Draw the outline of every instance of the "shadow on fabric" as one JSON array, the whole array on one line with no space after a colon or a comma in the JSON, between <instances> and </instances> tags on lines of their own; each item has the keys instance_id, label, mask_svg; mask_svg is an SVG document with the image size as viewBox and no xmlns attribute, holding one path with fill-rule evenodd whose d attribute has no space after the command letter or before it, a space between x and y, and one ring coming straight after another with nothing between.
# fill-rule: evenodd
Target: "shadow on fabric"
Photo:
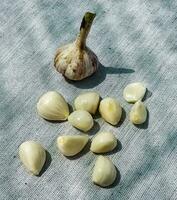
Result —
<instances>
[{"instance_id":1,"label":"shadow on fabric","mask_svg":"<svg viewBox=\"0 0 177 200\"><path fill-rule=\"evenodd\" d=\"M99 63L98 69L96 73L95 73L91 76L84 79L80 81L73 81L66 79L67 82L74 85L74 86L78 88L87 89L92 88L98 85L104 81L106 77L107 74L125 74L134 73L135 71L135 70L128 68L122 68L110 67L106 67Z\"/></svg>"}]
</instances>

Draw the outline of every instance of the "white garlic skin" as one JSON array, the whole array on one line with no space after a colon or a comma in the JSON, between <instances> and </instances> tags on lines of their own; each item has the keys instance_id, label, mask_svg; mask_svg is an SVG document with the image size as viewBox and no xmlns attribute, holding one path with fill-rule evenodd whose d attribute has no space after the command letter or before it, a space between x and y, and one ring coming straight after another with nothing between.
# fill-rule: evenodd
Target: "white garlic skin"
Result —
<instances>
[{"instance_id":1,"label":"white garlic skin","mask_svg":"<svg viewBox=\"0 0 177 200\"><path fill-rule=\"evenodd\" d=\"M42 145L34 141L26 141L21 144L19 148L19 156L21 161L27 170L33 174L34 175L39 175L40 172L45 162L46 158L46 152Z\"/></svg>"},{"instance_id":2,"label":"white garlic skin","mask_svg":"<svg viewBox=\"0 0 177 200\"><path fill-rule=\"evenodd\" d=\"M115 167L111 160L107 157L103 156L99 156L96 161L93 171L92 177L92 181L96 184L102 187L106 187L110 185L115 181L117 174L116 168Z\"/></svg>"},{"instance_id":3,"label":"white garlic skin","mask_svg":"<svg viewBox=\"0 0 177 200\"><path fill-rule=\"evenodd\" d=\"M104 153L112 151L117 145L117 138L110 132L101 132L97 134L96 135L93 139L91 145L90 150L95 153Z\"/></svg>"},{"instance_id":4,"label":"white garlic skin","mask_svg":"<svg viewBox=\"0 0 177 200\"><path fill-rule=\"evenodd\" d=\"M73 112L69 115L68 120L71 124L73 126L85 132L86 132L92 128L94 123L93 120L93 119L90 113L84 110L78 110Z\"/></svg>"},{"instance_id":5,"label":"white garlic skin","mask_svg":"<svg viewBox=\"0 0 177 200\"><path fill-rule=\"evenodd\" d=\"M144 104L140 100L138 101L132 106L129 117L131 122L134 124L141 124L145 122L147 118L147 110Z\"/></svg>"},{"instance_id":6,"label":"white garlic skin","mask_svg":"<svg viewBox=\"0 0 177 200\"><path fill-rule=\"evenodd\" d=\"M99 108L99 112L100 112L102 118L109 123L113 125L115 125L120 121L122 113L122 108L120 104L117 100L113 98L108 97L101 100Z\"/></svg>"},{"instance_id":7,"label":"white garlic skin","mask_svg":"<svg viewBox=\"0 0 177 200\"><path fill-rule=\"evenodd\" d=\"M138 100L142 100L146 92L146 88L142 83L138 82L134 83L132 83L127 85L124 89L123 92L123 96L126 101L130 103L134 103L138 101Z\"/></svg>"},{"instance_id":8,"label":"white garlic skin","mask_svg":"<svg viewBox=\"0 0 177 200\"><path fill-rule=\"evenodd\" d=\"M94 92L85 92L87 93L80 94L74 101L74 106L76 110L85 110L89 112L91 114L95 114L97 110L99 102L100 97L98 93Z\"/></svg>"},{"instance_id":9,"label":"white garlic skin","mask_svg":"<svg viewBox=\"0 0 177 200\"><path fill-rule=\"evenodd\" d=\"M65 136L59 136L57 139L57 145L61 153L66 156L73 156L79 153L84 148L87 143L89 139L90 138L86 135L67 135Z\"/></svg>"},{"instance_id":10,"label":"white garlic skin","mask_svg":"<svg viewBox=\"0 0 177 200\"><path fill-rule=\"evenodd\" d=\"M67 118L69 115L69 108L67 103L62 95L55 91L49 91L41 96L37 104L37 110L39 115L43 118L49 120L57 120L62 121L67 120Z\"/></svg>"}]
</instances>

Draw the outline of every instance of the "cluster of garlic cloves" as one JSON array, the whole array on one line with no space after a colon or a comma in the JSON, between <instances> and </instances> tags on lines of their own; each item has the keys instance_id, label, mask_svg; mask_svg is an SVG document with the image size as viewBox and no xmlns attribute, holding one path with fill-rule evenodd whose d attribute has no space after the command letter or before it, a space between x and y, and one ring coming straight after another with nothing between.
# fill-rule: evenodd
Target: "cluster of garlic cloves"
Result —
<instances>
[{"instance_id":1,"label":"cluster of garlic cloves","mask_svg":"<svg viewBox=\"0 0 177 200\"><path fill-rule=\"evenodd\" d=\"M37 113L43 118L49 120L68 121L72 126L84 132L88 132L93 127L94 123L93 116L98 110L102 118L111 125L115 125L119 123L122 115L122 108L119 102L115 98L107 97L100 101L100 95L95 92L85 92L76 97L74 101L74 111L70 114L68 104L64 97L59 93L55 91L49 91L40 97L37 103ZM26 169L34 175L39 175L43 167L46 160L46 152L42 145L34 141L26 141L19 146L19 157ZM146 91L146 89L142 83L138 82L136 83L132 83L126 86L123 92L123 96L127 102L134 103L131 109L129 116L130 121L134 124L141 124L145 122L147 118L147 111L146 107L142 101ZM92 177L92 181L96 184L102 187L106 187L114 183L117 175L117 171L112 161L107 156L98 156L93 169ZM80 135L60 135L57 139L57 146L61 154L67 157L75 156L83 150L89 141L88 135L84 134ZM113 151L117 145L117 139L113 133L105 131L96 134L92 139L90 147L90 151L97 154L104 154Z\"/></svg>"},{"instance_id":2,"label":"cluster of garlic cloves","mask_svg":"<svg viewBox=\"0 0 177 200\"><path fill-rule=\"evenodd\" d=\"M63 46L58 49L54 59L54 65L57 71L61 73L62 75L71 80L81 80L91 75L97 70L98 66L98 59L94 52L86 46L86 40L90 30L93 21L96 15L95 13L86 12L84 16L80 27L80 31L75 41L69 44Z\"/></svg>"}]
</instances>

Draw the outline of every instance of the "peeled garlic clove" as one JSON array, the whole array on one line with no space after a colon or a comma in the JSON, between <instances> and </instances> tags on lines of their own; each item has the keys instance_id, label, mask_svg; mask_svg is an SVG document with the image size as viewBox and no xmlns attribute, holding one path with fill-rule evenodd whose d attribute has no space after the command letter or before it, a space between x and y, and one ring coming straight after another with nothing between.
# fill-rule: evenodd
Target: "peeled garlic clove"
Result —
<instances>
[{"instance_id":1,"label":"peeled garlic clove","mask_svg":"<svg viewBox=\"0 0 177 200\"><path fill-rule=\"evenodd\" d=\"M99 156L96 161L93 171L92 177L92 181L96 184L101 186L104 187L111 185L115 180L117 175L117 173L116 169L114 165L110 159L104 156Z\"/></svg>"},{"instance_id":2,"label":"peeled garlic clove","mask_svg":"<svg viewBox=\"0 0 177 200\"><path fill-rule=\"evenodd\" d=\"M126 86L123 92L123 96L126 101L132 103L139 101L137 100L142 100L144 96L146 91L146 87L144 87L144 85L142 83L138 82L134 83L132 83Z\"/></svg>"},{"instance_id":3,"label":"peeled garlic clove","mask_svg":"<svg viewBox=\"0 0 177 200\"><path fill-rule=\"evenodd\" d=\"M75 99L74 104L76 110L85 110L92 114L96 114L95 113L98 107L99 101L100 98L98 93L94 92L88 92L81 94Z\"/></svg>"},{"instance_id":4,"label":"peeled garlic clove","mask_svg":"<svg viewBox=\"0 0 177 200\"><path fill-rule=\"evenodd\" d=\"M88 12L84 15L80 28L80 32L74 42L66 45L58 49L56 55L55 54L54 65L55 67L58 72L62 73L62 75L71 80L81 80L91 75L97 70L98 66L98 59L94 52L86 46L86 40L90 30L93 21L96 15L96 14Z\"/></svg>"},{"instance_id":5,"label":"peeled garlic clove","mask_svg":"<svg viewBox=\"0 0 177 200\"><path fill-rule=\"evenodd\" d=\"M130 121L135 124L141 124L145 122L147 117L147 110L144 104L143 104L140 100L136 102L133 106L130 112Z\"/></svg>"},{"instance_id":6,"label":"peeled garlic clove","mask_svg":"<svg viewBox=\"0 0 177 200\"><path fill-rule=\"evenodd\" d=\"M84 110L78 110L76 111L75 111L69 115L68 120L73 126L85 132L86 132L92 128L94 123L93 124L93 119L90 113Z\"/></svg>"},{"instance_id":7,"label":"peeled garlic clove","mask_svg":"<svg viewBox=\"0 0 177 200\"><path fill-rule=\"evenodd\" d=\"M96 135L93 139L92 141L90 150L93 152L98 153L105 153L113 150L117 145L117 140L113 133L107 132L101 132L97 134Z\"/></svg>"},{"instance_id":8,"label":"peeled garlic clove","mask_svg":"<svg viewBox=\"0 0 177 200\"><path fill-rule=\"evenodd\" d=\"M115 125L120 121L122 113L122 109L119 103L116 99L108 97L106 98L102 100L101 100L99 108L99 111L103 119L109 123L113 125Z\"/></svg>"},{"instance_id":9,"label":"peeled garlic clove","mask_svg":"<svg viewBox=\"0 0 177 200\"><path fill-rule=\"evenodd\" d=\"M37 104L37 110L39 115L45 119L50 120L66 120L69 115L69 109L68 105L65 100L63 96L57 92L55 91L50 91L41 96Z\"/></svg>"},{"instance_id":10,"label":"peeled garlic clove","mask_svg":"<svg viewBox=\"0 0 177 200\"><path fill-rule=\"evenodd\" d=\"M40 172L45 162L46 158L46 152L44 148L38 143L34 141L27 141L23 143L22 143L19 148L19 156L21 161L27 170L29 171L34 175L39 175Z\"/></svg>"},{"instance_id":11,"label":"peeled garlic clove","mask_svg":"<svg viewBox=\"0 0 177 200\"><path fill-rule=\"evenodd\" d=\"M59 136L57 139L57 145L62 154L66 156L73 156L77 154L84 148L87 143L89 139L90 138L86 135L67 135L65 136Z\"/></svg>"}]
</instances>

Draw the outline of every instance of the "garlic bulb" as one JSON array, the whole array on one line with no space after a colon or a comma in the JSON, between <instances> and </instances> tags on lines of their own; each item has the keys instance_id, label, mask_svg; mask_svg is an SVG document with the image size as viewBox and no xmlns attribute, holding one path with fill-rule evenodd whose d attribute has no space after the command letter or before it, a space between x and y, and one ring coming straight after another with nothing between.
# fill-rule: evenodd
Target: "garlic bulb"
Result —
<instances>
[{"instance_id":1,"label":"garlic bulb","mask_svg":"<svg viewBox=\"0 0 177 200\"><path fill-rule=\"evenodd\" d=\"M110 159L104 156L99 156L96 161L93 171L92 177L92 181L96 184L101 186L104 187L111 185L115 180L117 175L117 173L116 169L114 165Z\"/></svg>"},{"instance_id":2,"label":"garlic bulb","mask_svg":"<svg viewBox=\"0 0 177 200\"><path fill-rule=\"evenodd\" d=\"M92 128L94 123L93 124L93 119L90 113L84 110L79 110L75 111L69 115L68 120L72 125L73 126L85 132L86 132Z\"/></svg>"},{"instance_id":3,"label":"garlic bulb","mask_svg":"<svg viewBox=\"0 0 177 200\"><path fill-rule=\"evenodd\" d=\"M61 153L66 156L73 156L77 154L84 148L87 143L89 139L90 138L86 135L67 135L65 136L59 136L57 139L57 145Z\"/></svg>"},{"instance_id":4,"label":"garlic bulb","mask_svg":"<svg viewBox=\"0 0 177 200\"><path fill-rule=\"evenodd\" d=\"M123 92L123 96L126 101L132 103L139 101L137 100L142 100L146 92L146 87L144 87L144 85L142 83L138 82L134 83L132 83L126 86Z\"/></svg>"},{"instance_id":5,"label":"garlic bulb","mask_svg":"<svg viewBox=\"0 0 177 200\"><path fill-rule=\"evenodd\" d=\"M122 109L119 103L116 99L108 97L106 98L102 100L101 100L99 108L99 111L103 119L109 123L113 125L115 125L120 121L122 113Z\"/></svg>"},{"instance_id":6,"label":"garlic bulb","mask_svg":"<svg viewBox=\"0 0 177 200\"><path fill-rule=\"evenodd\" d=\"M74 42L63 46L58 49L54 59L54 65L57 71L61 73L67 78L71 80L81 80L91 75L97 70L98 66L98 61L97 57L92 50L89 49L86 45L86 39L90 30L93 21L96 15L96 14L91 13L87 12L84 16L80 27L80 32L75 41Z\"/></svg>"},{"instance_id":7,"label":"garlic bulb","mask_svg":"<svg viewBox=\"0 0 177 200\"><path fill-rule=\"evenodd\" d=\"M136 102L133 106L130 112L130 121L135 124L141 124L145 122L147 117L147 110L144 104L143 104L140 100Z\"/></svg>"},{"instance_id":8,"label":"garlic bulb","mask_svg":"<svg viewBox=\"0 0 177 200\"><path fill-rule=\"evenodd\" d=\"M55 91L50 91L41 96L37 104L37 110L39 115L45 119L50 120L66 120L69 115L69 109L68 105L65 100L63 96L57 92Z\"/></svg>"},{"instance_id":9,"label":"garlic bulb","mask_svg":"<svg viewBox=\"0 0 177 200\"><path fill-rule=\"evenodd\" d=\"M81 94L75 99L74 104L76 110L85 110L92 114L95 114L98 107L99 101L100 98L98 93L94 92L87 92L82 94Z\"/></svg>"},{"instance_id":10,"label":"garlic bulb","mask_svg":"<svg viewBox=\"0 0 177 200\"><path fill-rule=\"evenodd\" d=\"M93 152L98 153L105 153L113 150L117 145L117 140L113 133L107 132L101 132L97 134L96 135L93 139L92 141L90 150Z\"/></svg>"},{"instance_id":11,"label":"garlic bulb","mask_svg":"<svg viewBox=\"0 0 177 200\"><path fill-rule=\"evenodd\" d=\"M34 141L27 141L23 143L22 143L19 148L19 156L21 161L27 170L29 171L34 175L39 175L40 172L45 162L46 158L46 152L44 148L38 143Z\"/></svg>"}]
</instances>

